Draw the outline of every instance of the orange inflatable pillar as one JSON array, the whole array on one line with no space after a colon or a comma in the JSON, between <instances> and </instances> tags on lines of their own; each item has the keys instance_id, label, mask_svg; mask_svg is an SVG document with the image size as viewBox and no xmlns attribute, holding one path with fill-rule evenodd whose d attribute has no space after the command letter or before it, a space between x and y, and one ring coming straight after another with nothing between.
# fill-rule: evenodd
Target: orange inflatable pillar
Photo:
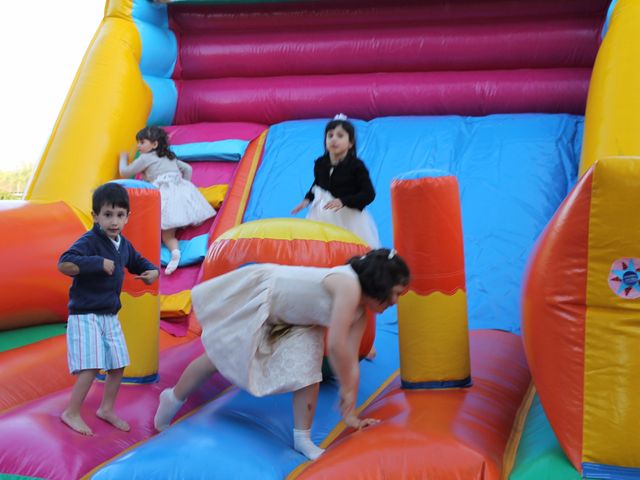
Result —
<instances>
[{"instance_id":1,"label":"orange inflatable pillar","mask_svg":"<svg viewBox=\"0 0 640 480\"><path fill-rule=\"evenodd\" d=\"M126 272L121 297L122 307L119 316L126 339L130 357L130 365L125 369L123 382L132 383L148 383L157 381L158 377L160 304L159 299L159 280L148 286L140 280L136 280L132 274ZM155 265L160 266L161 227L160 218L160 191L150 183L134 180L118 180L128 191L130 203L130 213L129 220L123 231L123 235L128 239L139 253Z\"/></svg>"},{"instance_id":2,"label":"orange inflatable pillar","mask_svg":"<svg viewBox=\"0 0 640 480\"><path fill-rule=\"evenodd\" d=\"M458 185L455 177L445 172L430 170L420 170L407 173L393 180L391 190L394 243L399 253L409 264L411 271L411 281L408 292L400 298L398 305L401 380L403 388L445 388L470 386L471 382L466 300L463 243Z\"/></svg>"}]
</instances>

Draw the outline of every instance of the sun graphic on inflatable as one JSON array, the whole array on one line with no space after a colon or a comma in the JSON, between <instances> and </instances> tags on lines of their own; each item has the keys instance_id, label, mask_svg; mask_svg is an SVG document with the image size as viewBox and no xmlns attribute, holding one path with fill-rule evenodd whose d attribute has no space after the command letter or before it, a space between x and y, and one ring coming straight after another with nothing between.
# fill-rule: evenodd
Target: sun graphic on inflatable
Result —
<instances>
[{"instance_id":1,"label":"sun graphic on inflatable","mask_svg":"<svg viewBox=\"0 0 640 480\"><path fill-rule=\"evenodd\" d=\"M640 259L627 258L614 261L612 265L608 282L610 287L615 294L623 298L632 299L640 298Z\"/></svg>"}]
</instances>

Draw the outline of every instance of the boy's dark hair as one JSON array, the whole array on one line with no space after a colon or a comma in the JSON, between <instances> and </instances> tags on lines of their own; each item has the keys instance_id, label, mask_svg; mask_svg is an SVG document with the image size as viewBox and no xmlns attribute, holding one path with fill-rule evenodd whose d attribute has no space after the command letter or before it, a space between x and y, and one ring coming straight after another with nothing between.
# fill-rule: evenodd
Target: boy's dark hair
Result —
<instances>
[{"instance_id":1,"label":"boy's dark hair","mask_svg":"<svg viewBox=\"0 0 640 480\"><path fill-rule=\"evenodd\" d=\"M166 157L172 160L176 159L176 155L170 148L168 135L165 130L157 126L147 126L139 131L136 135L136 141L148 140L152 142L157 142L158 146L154 150L159 157Z\"/></svg>"},{"instance_id":2,"label":"boy's dark hair","mask_svg":"<svg viewBox=\"0 0 640 480\"><path fill-rule=\"evenodd\" d=\"M100 186L93 192L92 201L92 211L97 215L99 214L103 206L107 205L126 209L128 214L130 210L129 198L127 190L120 184L113 182L109 182Z\"/></svg>"},{"instance_id":3,"label":"boy's dark hair","mask_svg":"<svg viewBox=\"0 0 640 480\"><path fill-rule=\"evenodd\" d=\"M393 287L400 285L407 286L410 279L410 271L405 261L393 251L386 248L379 248L381 249L372 250L363 256L353 257L347 262L354 270L358 275L362 290L364 294L381 302L387 301L391 295Z\"/></svg>"},{"instance_id":4,"label":"boy's dark hair","mask_svg":"<svg viewBox=\"0 0 640 480\"><path fill-rule=\"evenodd\" d=\"M349 139L353 144L347 153L347 157L356 156L356 145L355 128L352 123L347 120L335 119L328 122L325 128L323 145L326 153L326 137L329 131L333 130L339 126L340 126L348 133Z\"/></svg>"}]
</instances>

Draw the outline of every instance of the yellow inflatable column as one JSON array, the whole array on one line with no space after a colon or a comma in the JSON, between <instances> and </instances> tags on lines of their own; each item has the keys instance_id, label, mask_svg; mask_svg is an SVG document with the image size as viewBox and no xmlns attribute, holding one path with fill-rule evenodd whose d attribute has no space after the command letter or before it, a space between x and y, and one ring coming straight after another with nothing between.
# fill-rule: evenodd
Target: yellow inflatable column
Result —
<instances>
[{"instance_id":1,"label":"yellow inflatable column","mask_svg":"<svg viewBox=\"0 0 640 480\"><path fill-rule=\"evenodd\" d=\"M638 440L640 429L640 228L635 216L640 209L640 157L598 160L595 165L589 224L589 237L587 287L587 306L584 354L583 465L585 473L593 473L608 468L614 473L610 478L616 478L614 465L635 470L627 478L640 478L640 444Z\"/></svg>"},{"instance_id":2,"label":"yellow inflatable column","mask_svg":"<svg viewBox=\"0 0 640 480\"><path fill-rule=\"evenodd\" d=\"M91 193L97 186L118 177L118 152L129 150L134 142L136 132L144 126L152 105L151 91L143 79L139 66L142 53L142 46L138 29L131 18L132 0L110 0L107 4L105 17L89 47L68 93L43 154L25 194L25 198L38 202L63 201L76 211L86 228L91 228Z\"/></svg>"},{"instance_id":3,"label":"yellow inflatable column","mask_svg":"<svg viewBox=\"0 0 640 480\"><path fill-rule=\"evenodd\" d=\"M424 170L410 172L394 180L391 187L394 240L397 250L407 261L411 270L411 281L408 292L399 299L398 311L401 380L404 388L445 388L469 386L471 382L466 303L463 245L458 186L455 177L440 171Z\"/></svg>"},{"instance_id":4,"label":"yellow inflatable column","mask_svg":"<svg viewBox=\"0 0 640 480\"><path fill-rule=\"evenodd\" d=\"M596 160L612 156L640 156L640 87L640 2L636 0L618 0L612 13L609 26L597 56L590 83L585 118L584 136L580 169L580 175L587 171Z\"/></svg>"},{"instance_id":5,"label":"yellow inflatable column","mask_svg":"<svg viewBox=\"0 0 640 480\"><path fill-rule=\"evenodd\" d=\"M127 343L130 357L130 364L124 371L124 381L130 383L149 383L158 380L159 336L160 303L159 298L159 280L148 286L127 272L121 295L122 308L119 315ZM160 263L161 228L160 219L160 191L149 183L133 180L121 180L117 182L126 187L129 194L131 210L129 221L123 233L141 255L159 267Z\"/></svg>"}]
</instances>

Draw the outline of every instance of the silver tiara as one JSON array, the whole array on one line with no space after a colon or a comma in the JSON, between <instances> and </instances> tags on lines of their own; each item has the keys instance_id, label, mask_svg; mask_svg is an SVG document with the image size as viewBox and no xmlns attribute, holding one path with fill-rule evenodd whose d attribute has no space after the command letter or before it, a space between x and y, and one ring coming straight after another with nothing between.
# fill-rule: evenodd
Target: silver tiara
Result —
<instances>
[{"instance_id":1,"label":"silver tiara","mask_svg":"<svg viewBox=\"0 0 640 480\"><path fill-rule=\"evenodd\" d=\"M346 114L340 113L336 115L335 115L333 119L334 120L340 120L345 121L349 118L345 115Z\"/></svg>"},{"instance_id":2,"label":"silver tiara","mask_svg":"<svg viewBox=\"0 0 640 480\"><path fill-rule=\"evenodd\" d=\"M397 253L397 251L393 248L390 249L387 259L388 258L390 260L395 257L395 256Z\"/></svg>"}]
</instances>

